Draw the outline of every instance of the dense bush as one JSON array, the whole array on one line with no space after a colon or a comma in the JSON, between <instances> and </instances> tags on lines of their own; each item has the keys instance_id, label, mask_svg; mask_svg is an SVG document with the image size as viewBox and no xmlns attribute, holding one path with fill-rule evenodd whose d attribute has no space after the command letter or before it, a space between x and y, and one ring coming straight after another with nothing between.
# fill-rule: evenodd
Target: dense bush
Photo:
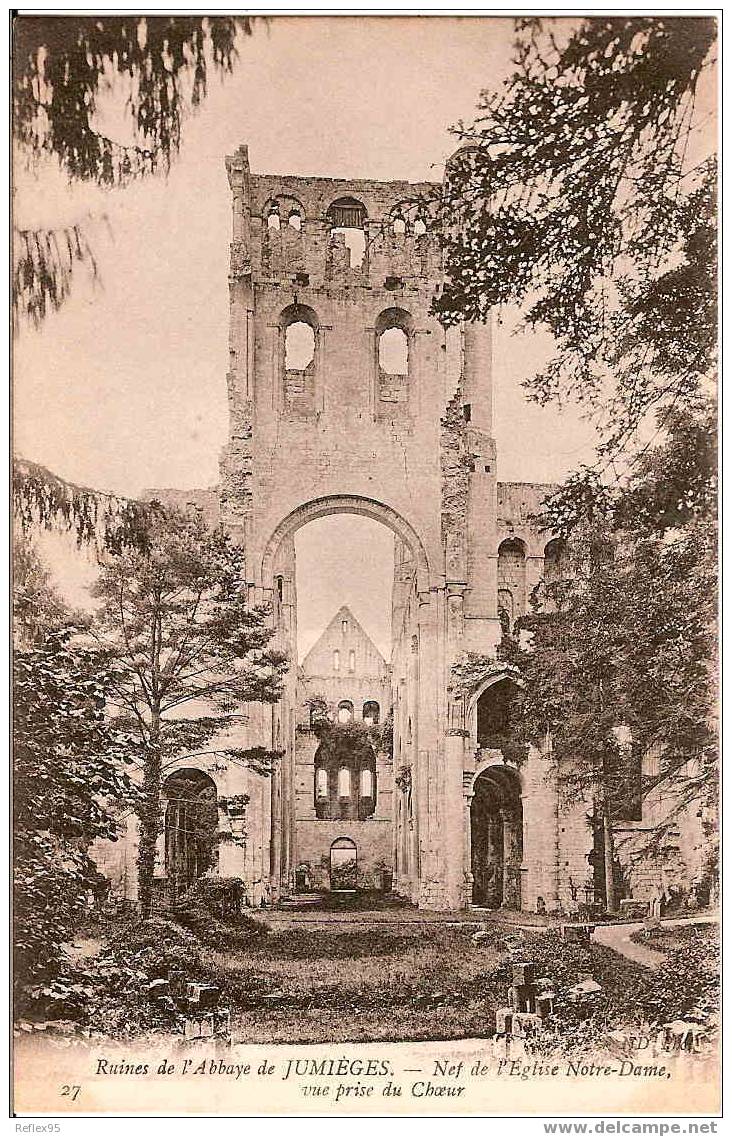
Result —
<instances>
[{"instance_id":1,"label":"dense bush","mask_svg":"<svg viewBox=\"0 0 732 1137\"><path fill-rule=\"evenodd\" d=\"M719 932L715 925L699 925L666 930L662 928L657 939L652 932L645 942L652 948L668 952L667 962L655 970L644 972L637 996L649 1020L654 1024L680 1018L707 1021L718 1013L720 989L719 954Z\"/></svg>"},{"instance_id":2,"label":"dense bush","mask_svg":"<svg viewBox=\"0 0 732 1137\"><path fill-rule=\"evenodd\" d=\"M172 922L159 918L120 926L110 937L97 956L87 961L77 961L67 958L61 962L53 979L24 989L22 1002L18 1009L20 1019L50 1023L63 1020L94 1034L115 1037L158 1031L169 1033L181 1028L181 1016L176 1007L151 1001L148 994L149 985L154 979L165 978L181 992L188 981L205 978L206 972L198 952L199 945L194 935Z\"/></svg>"},{"instance_id":3,"label":"dense bush","mask_svg":"<svg viewBox=\"0 0 732 1137\"><path fill-rule=\"evenodd\" d=\"M104 882L87 852L95 838L116 839L115 805L134 800L134 791L124 766L131 759L124 735L105 719L105 700L110 678L96 655L67 629L59 629L14 656L14 907L16 995L26 983L52 977L62 961L64 943L74 935L81 919L103 892Z\"/></svg>"},{"instance_id":4,"label":"dense bush","mask_svg":"<svg viewBox=\"0 0 732 1137\"><path fill-rule=\"evenodd\" d=\"M244 882L238 878L200 878L174 905L172 913L176 921L182 926L191 930L205 944L220 947L235 947L244 945L267 933L266 927L251 917L241 913L245 892Z\"/></svg>"}]
</instances>

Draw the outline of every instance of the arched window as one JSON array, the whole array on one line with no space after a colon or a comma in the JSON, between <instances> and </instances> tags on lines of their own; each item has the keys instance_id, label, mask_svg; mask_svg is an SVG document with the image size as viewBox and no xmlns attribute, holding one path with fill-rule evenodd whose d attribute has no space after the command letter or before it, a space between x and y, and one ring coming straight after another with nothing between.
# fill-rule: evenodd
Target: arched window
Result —
<instances>
[{"instance_id":1,"label":"arched window","mask_svg":"<svg viewBox=\"0 0 732 1137\"><path fill-rule=\"evenodd\" d=\"M477 742L480 748L499 748L505 744L511 723L511 709L516 689L514 683L507 677L490 685L479 697L476 708Z\"/></svg>"},{"instance_id":2,"label":"arched window","mask_svg":"<svg viewBox=\"0 0 732 1137\"><path fill-rule=\"evenodd\" d=\"M329 782L327 769L321 767L316 770L316 797L319 799L327 799L329 795Z\"/></svg>"},{"instance_id":3,"label":"arched window","mask_svg":"<svg viewBox=\"0 0 732 1137\"><path fill-rule=\"evenodd\" d=\"M372 771L368 768L363 768L361 771L360 788L360 797L370 799L374 797L373 788L373 776Z\"/></svg>"},{"instance_id":4,"label":"arched window","mask_svg":"<svg viewBox=\"0 0 732 1137\"><path fill-rule=\"evenodd\" d=\"M376 409L377 417L391 417L407 404L409 395L410 340L413 324L409 313L399 308L391 308L381 313L376 322L376 362L377 372Z\"/></svg>"},{"instance_id":5,"label":"arched window","mask_svg":"<svg viewBox=\"0 0 732 1137\"><path fill-rule=\"evenodd\" d=\"M344 700L338 704L338 721L341 723L347 723L352 721L353 717L353 703L347 700Z\"/></svg>"},{"instance_id":6,"label":"arched window","mask_svg":"<svg viewBox=\"0 0 732 1137\"><path fill-rule=\"evenodd\" d=\"M360 268L363 263L366 247L366 235L365 231L366 213L365 205L352 197L344 197L333 202L327 211L326 217L330 231L330 243L329 254L332 266L347 270Z\"/></svg>"},{"instance_id":7,"label":"arched window","mask_svg":"<svg viewBox=\"0 0 732 1137\"><path fill-rule=\"evenodd\" d=\"M341 627L342 635L346 635L348 631L348 620L344 618L341 622Z\"/></svg>"},{"instance_id":8,"label":"arched window","mask_svg":"<svg viewBox=\"0 0 732 1137\"><path fill-rule=\"evenodd\" d=\"M288 220L288 224L290 228L300 231L302 226L302 218L300 212L296 210L292 210L289 215Z\"/></svg>"},{"instance_id":9,"label":"arched window","mask_svg":"<svg viewBox=\"0 0 732 1137\"><path fill-rule=\"evenodd\" d=\"M420 216L415 220L414 227L414 233L415 237L419 237L425 235L427 231L426 223Z\"/></svg>"},{"instance_id":10,"label":"arched window","mask_svg":"<svg viewBox=\"0 0 732 1137\"><path fill-rule=\"evenodd\" d=\"M316 409L315 401L319 324L316 313L309 306L294 304L283 311L280 318L281 338L281 364L282 410L285 415L298 418L313 415Z\"/></svg>"},{"instance_id":11,"label":"arched window","mask_svg":"<svg viewBox=\"0 0 732 1137\"><path fill-rule=\"evenodd\" d=\"M274 206L267 216L267 228L271 231L280 231L280 218L278 209Z\"/></svg>"},{"instance_id":12,"label":"arched window","mask_svg":"<svg viewBox=\"0 0 732 1137\"><path fill-rule=\"evenodd\" d=\"M348 669L350 673L355 673L355 661L356 657L355 654L355 650L351 649L349 652L349 656Z\"/></svg>"},{"instance_id":13,"label":"arched window","mask_svg":"<svg viewBox=\"0 0 732 1137\"><path fill-rule=\"evenodd\" d=\"M162 788L162 797L165 802L165 869L175 891L186 888L211 868L214 862L218 833L217 786L208 775L196 769L181 769L171 774L165 781Z\"/></svg>"},{"instance_id":14,"label":"arched window","mask_svg":"<svg viewBox=\"0 0 732 1137\"><path fill-rule=\"evenodd\" d=\"M379 365L381 370L391 375L407 376L408 370L408 339L405 331L399 327L391 327L382 332L379 338L378 348L379 354Z\"/></svg>"},{"instance_id":15,"label":"arched window","mask_svg":"<svg viewBox=\"0 0 732 1137\"><path fill-rule=\"evenodd\" d=\"M295 321L287 326L285 333L285 367L287 371L305 371L314 360L315 350L315 333L311 325L303 321Z\"/></svg>"},{"instance_id":16,"label":"arched window","mask_svg":"<svg viewBox=\"0 0 732 1137\"><path fill-rule=\"evenodd\" d=\"M546 546L544 552L544 580L547 586L565 578L567 565L566 544L561 538L550 540Z\"/></svg>"},{"instance_id":17,"label":"arched window","mask_svg":"<svg viewBox=\"0 0 732 1137\"><path fill-rule=\"evenodd\" d=\"M370 700L363 703L363 721L368 725L377 725L380 720L380 708L378 702Z\"/></svg>"},{"instance_id":18,"label":"arched window","mask_svg":"<svg viewBox=\"0 0 732 1137\"><path fill-rule=\"evenodd\" d=\"M403 217L397 215L392 222L392 230L395 236L402 236L406 234L406 223Z\"/></svg>"},{"instance_id":19,"label":"arched window","mask_svg":"<svg viewBox=\"0 0 732 1137\"><path fill-rule=\"evenodd\" d=\"M351 794L351 772L348 767L342 766L338 772L338 795L342 798L350 798Z\"/></svg>"},{"instance_id":20,"label":"arched window","mask_svg":"<svg viewBox=\"0 0 732 1137\"><path fill-rule=\"evenodd\" d=\"M511 622L526 612L526 561L525 550L522 540L511 538L503 541L500 545L498 551L498 577L499 607L503 593L510 593L512 600L510 611Z\"/></svg>"},{"instance_id":21,"label":"arched window","mask_svg":"<svg viewBox=\"0 0 732 1137\"><path fill-rule=\"evenodd\" d=\"M340 669L340 653L338 649L333 650L333 670L338 673Z\"/></svg>"}]
</instances>

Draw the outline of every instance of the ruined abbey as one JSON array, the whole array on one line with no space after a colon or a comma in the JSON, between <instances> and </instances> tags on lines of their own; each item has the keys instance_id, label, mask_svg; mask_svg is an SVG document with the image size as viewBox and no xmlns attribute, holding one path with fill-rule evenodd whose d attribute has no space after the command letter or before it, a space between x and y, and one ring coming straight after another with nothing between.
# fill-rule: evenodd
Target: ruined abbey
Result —
<instances>
[{"instance_id":1,"label":"ruined abbey","mask_svg":"<svg viewBox=\"0 0 732 1137\"><path fill-rule=\"evenodd\" d=\"M252 705L239 745L263 745L285 752L274 774L268 779L221 759L181 758L167 778L157 874L190 881L205 872L243 879L253 906L312 890L359 887L392 890L423 908L505 907L549 912L572 911L593 889L591 803L561 800L549 774L551 763L537 746L518 767L500 750L501 715L514 678L497 665L470 691L456 685L453 667L469 652L492 656L503 631L525 611L533 587L561 572L562 544L532 522L548 486L501 482L493 433L491 327L472 323L446 330L430 310L443 281L442 255L429 212L440 185L269 175L251 173L245 145L226 160L233 210L230 276L229 440L223 452L218 500L203 502L244 548L250 600L270 603L277 641L294 660L277 706ZM394 534L391 658L384 659L348 609L341 609L298 668L295 533L313 519L340 513L361 515L387 526ZM618 820L616 834L633 895L648 896L658 871L632 852L638 835L652 827L659 802L646 802L638 815ZM135 896L134 832L127 841L100 854L100 863L127 896ZM699 821L691 818L683 846L697 849ZM217 837L206 845L197 838L205 814ZM342 728L323 734L323 720Z\"/></svg>"}]
</instances>

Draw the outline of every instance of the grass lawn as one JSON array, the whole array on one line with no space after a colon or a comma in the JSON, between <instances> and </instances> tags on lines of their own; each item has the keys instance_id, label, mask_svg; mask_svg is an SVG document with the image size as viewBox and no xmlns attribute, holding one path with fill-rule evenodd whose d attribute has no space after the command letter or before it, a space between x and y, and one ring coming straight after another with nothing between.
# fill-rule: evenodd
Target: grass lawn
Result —
<instances>
[{"instance_id":1,"label":"grass lawn","mask_svg":"<svg viewBox=\"0 0 732 1137\"><path fill-rule=\"evenodd\" d=\"M292 931L274 932L249 949L212 952L206 965L235 1010L235 1032L238 1038L252 1042L448 1038L490 1034L495 1024L496 978L504 973L505 954L498 937L487 944L473 945L468 934L452 928L431 926L407 932L377 929Z\"/></svg>"},{"instance_id":2,"label":"grass lawn","mask_svg":"<svg viewBox=\"0 0 732 1137\"><path fill-rule=\"evenodd\" d=\"M590 1045L618 1025L662 1022L701 1010L712 1015L716 1002L712 927L669 929L679 940L667 966L651 972L602 945L563 943L557 929L520 929L495 923L475 942L470 926L410 922L362 926L337 922L313 927L292 922L286 930L269 929L245 917L228 924L199 912L189 927L167 918L121 923L97 930L98 955L91 959L78 952L65 973L52 982L53 993L25 1011L23 1017L72 1020L95 1035L123 1040L146 1035L176 1035L182 1030L181 997L190 981L217 984L223 1004L231 1009L234 1042L299 1043L404 1040L440 1040L492 1036L498 1008L506 1005L512 962L534 962L537 976L550 978L556 994L554 1023L559 1037L575 1050ZM161 977L169 982L171 996L165 1008L150 998L150 984ZM591 976L601 989L578 998L571 988Z\"/></svg>"},{"instance_id":3,"label":"grass lawn","mask_svg":"<svg viewBox=\"0 0 732 1137\"><path fill-rule=\"evenodd\" d=\"M603 984L602 1007L622 1012L629 988L638 980L639 968L601 946L562 945L557 933L520 932L496 926L478 943L473 942L469 929L431 925L395 929L293 930L273 932L250 945L210 951L204 960L208 975L222 988L225 1000L233 1009L235 1039L252 1043L440 1039L492 1036L497 1008L506 1004L512 960L536 961L539 975L549 975L565 989L590 974Z\"/></svg>"}]
</instances>

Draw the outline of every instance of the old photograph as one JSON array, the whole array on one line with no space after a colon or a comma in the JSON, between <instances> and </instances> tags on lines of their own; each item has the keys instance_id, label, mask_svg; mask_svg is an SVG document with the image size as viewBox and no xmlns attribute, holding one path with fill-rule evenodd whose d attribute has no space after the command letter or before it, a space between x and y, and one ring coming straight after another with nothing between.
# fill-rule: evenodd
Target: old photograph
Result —
<instances>
[{"instance_id":1,"label":"old photograph","mask_svg":"<svg viewBox=\"0 0 732 1137\"><path fill-rule=\"evenodd\" d=\"M32 14L12 16L13 722L13 1108L17 1114L716 1116L720 1108L717 493L717 173L718 21L714 14L378 15Z\"/></svg>"}]
</instances>

